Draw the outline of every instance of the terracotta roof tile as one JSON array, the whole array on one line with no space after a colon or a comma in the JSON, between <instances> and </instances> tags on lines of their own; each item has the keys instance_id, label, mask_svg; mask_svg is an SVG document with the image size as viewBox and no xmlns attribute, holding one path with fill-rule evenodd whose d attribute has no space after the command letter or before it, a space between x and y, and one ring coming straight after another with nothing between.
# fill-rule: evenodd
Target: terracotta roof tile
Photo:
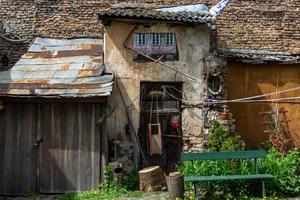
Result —
<instances>
[{"instance_id":1,"label":"terracotta roof tile","mask_svg":"<svg viewBox=\"0 0 300 200\"><path fill-rule=\"evenodd\" d=\"M137 19L152 20L167 21L181 23L210 23L214 20L213 19L212 15L208 12L203 11L201 12L192 12L185 11L177 12L173 12L158 10L150 9L152 10L139 8L137 9L125 9L113 8L115 9L110 9L102 12L99 15L100 18L120 18Z\"/></svg>"}]
</instances>

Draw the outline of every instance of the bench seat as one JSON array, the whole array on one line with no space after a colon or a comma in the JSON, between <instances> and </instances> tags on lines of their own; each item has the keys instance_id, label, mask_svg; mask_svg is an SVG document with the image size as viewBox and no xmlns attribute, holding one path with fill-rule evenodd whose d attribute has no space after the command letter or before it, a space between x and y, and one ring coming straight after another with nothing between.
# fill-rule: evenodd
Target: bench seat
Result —
<instances>
[{"instance_id":1,"label":"bench seat","mask_svg":"<svg viewBox=\"0 0 300 200\"><path fill-rule=\"evenodd\" d=\"M266 179L273 178L273 175L269 174L252 174L250 175L235 175L217 176L190 176L184 177L184 180L187 181L195 182L208 181L217 181L234 180L241 180L258 179Z\"/></svg>"},{"instance_id":2,"label":"bench seat","mask_svg":"<svg viewBox=\"0 0 300 200\"><path fill-rule=\"evenodd\" d=\"M209 152L195 153L187 152L181 154L181 161L191 161L193 166L194 161L213 160L245 160L249 159L253 160L253 164L255 168L255 174L245 175L234 175L212 176L198 176L192 175L184 177L185 182L192 182L194 186L194 190L196 198L199 198L197 185L201 182L208 181L206 182L213 181L219 181L242 180L260 180L262 184L262 196L265 197L266 195L265 184L265 180L273 178L273 175L269 174L260 174L257 162L257 158L264 158L267 156L267 152L263 150L254 150L250 151L246 151L224 152Z\"/></svg>"}]
</instances>

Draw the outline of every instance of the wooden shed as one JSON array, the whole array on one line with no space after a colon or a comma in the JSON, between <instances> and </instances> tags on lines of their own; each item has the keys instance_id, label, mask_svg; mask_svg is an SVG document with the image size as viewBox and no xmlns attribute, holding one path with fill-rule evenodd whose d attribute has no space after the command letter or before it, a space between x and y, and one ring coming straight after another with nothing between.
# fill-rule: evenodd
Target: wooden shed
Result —
<instances>
[{"instance_id":1,"label":"wooden shed","mask_svg":"<svg viewBox=\"0 0 300 200\"><path fill-rule=\"evenodd\" d=\"M268 139L269 131L269 125L275 119L279 119L277 127L284 123L284 127L287 139L291 140L292 145L299 148L300 146L300 138L299 123L300 115L298 111L300 108L299 94L300 96L300 75L299 71L300 63L300 56L281 52L260 51L254 50L228 49L226 50L222 49L222 55L228 58L228 99L235 99L246 98L247 100L229 103L229 107L236 120L236 128L238 132L246 142L248 146L256 147ZM265 121L263 114L273 114L269 116L272 120ZM261 98L252 98L257 96Z\"/></svg>"},{"instance_id":2,"label":"wooden shed","mask_svg":"<svg viewBox=\"0 0 300 200\"><path fill-rule=\"evenodd\" d=\"M0 72L0 172L0 195L23 195L34 192L45 193L59 193L81 191L97 188L101 178L102 168L106 151L106 134L98 119L104 117L101 111L105 108L106 98L112 92L113 75L105 73L103 62L103 49L102 40L96 39L82 39L62 40L38 38L33 42L28 51L10 70Z\"/></svg>"}]
</instances>

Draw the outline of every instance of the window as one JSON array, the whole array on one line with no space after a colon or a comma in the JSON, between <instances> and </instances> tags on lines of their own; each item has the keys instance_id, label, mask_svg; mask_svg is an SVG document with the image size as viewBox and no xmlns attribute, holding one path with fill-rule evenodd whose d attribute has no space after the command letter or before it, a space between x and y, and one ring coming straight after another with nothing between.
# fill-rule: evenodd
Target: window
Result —
<instances>
[{"instance_id":1,"label":"window","mask_svg":"<svg viewBox=\"0 0 300 200\"><path fill-rule=\"evenodd\" d=\"M166 45L174 45L175 43L175 38L174 33L166 33Z\"/></svg>"},{"instance_id":2,"label":"window","mask_svg":"<svg viewBox=\"0 0 300 200\"><path fill-rule=\"evenodd\" d=\"M140 33L138 34L137 35L137 45L139 46L146 45L146 34Z\"/></svg>"},{"instance_id":3,"label":"window","mask_svg":"<svg viewBox=\"0 0 300 200\"><path fill-rule=\"evenodd\" d=\"M160 43L160 38L161 34L159 33L152 33L152 43L151 44L156 46L159 45L160 45L161 41Z\"/></svg>"},{"instance_id":4,"label":"window","mask_svg":"<svg viewBox=\"0 0 300 200\"><path fill-rule=\"evenodd\" d=\"M142 54L152 57L153 59L157 59L159 58L166 61L171 61L178 60L179 58L176 40L176 36L175 33L134 33L133 36L133 48L136 52L140 52L138 53L134 53L133 56L134 61L149 62L152 60L148 59L144 56Z\"/></svg>"}]
</instances>

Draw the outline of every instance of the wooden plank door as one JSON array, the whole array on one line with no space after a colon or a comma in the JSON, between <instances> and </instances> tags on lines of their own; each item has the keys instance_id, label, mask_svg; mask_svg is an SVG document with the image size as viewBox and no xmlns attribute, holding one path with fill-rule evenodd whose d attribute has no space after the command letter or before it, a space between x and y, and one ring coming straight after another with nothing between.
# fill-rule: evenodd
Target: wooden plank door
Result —
<instances>
[{"instance_id":1,"label":"wooden plank door","mask_svg":"<svg viewBox=\"0 0 300 200\"><path fill-rule=\"evenodd\" d=\"M59 193L83 191L98 188L100 177L100 129L96 124L96 123L100 116L100 105L96 104L81 103L49 103L47 104L41 104L40 129L41 137L44 141L40 144L39 165L39 188L41 193Z\"/></svg>"},{"instance_id":2,"label":"wooden plank door","mask_svg":"<svg viewBox=\"0 0 300 200\"><path fill-rule=\"evenodd\" d=\"M35 146L37 134L37 105L28 103L10 103L4 102L4 110L0 110L0 195L24 195L36 190L36 160L37 150Z\"/></svg>"}]
</instances>

